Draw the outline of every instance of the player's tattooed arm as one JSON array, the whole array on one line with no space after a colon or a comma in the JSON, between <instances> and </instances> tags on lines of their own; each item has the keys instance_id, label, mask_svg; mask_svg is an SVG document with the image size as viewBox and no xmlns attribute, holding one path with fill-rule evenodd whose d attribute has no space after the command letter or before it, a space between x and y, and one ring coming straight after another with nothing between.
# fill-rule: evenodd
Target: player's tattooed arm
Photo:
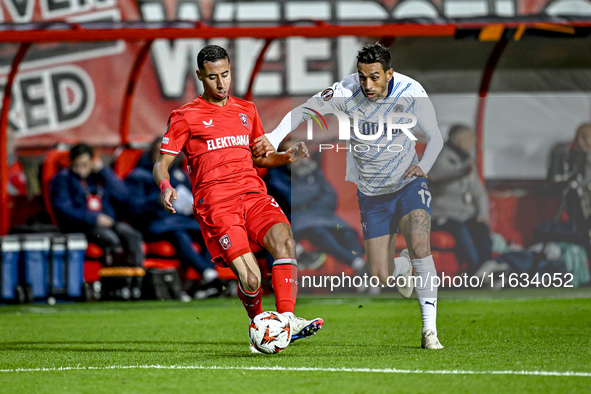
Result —
<instances>
[{"instance_id":1,"label":"player's tattooed arm","mask_svg":"<svg viewBox=\"0 0 591 394\"><path fill-rule=\"evenodd\" d=\"M307 157L309 157L309 152L307 147L304 142L300 142L290 147L286 152L275 152L265 157L257 157L253 156L253 161L255 166L262 168L271 168L295 162Z\"/></svg>"}]
</instances>

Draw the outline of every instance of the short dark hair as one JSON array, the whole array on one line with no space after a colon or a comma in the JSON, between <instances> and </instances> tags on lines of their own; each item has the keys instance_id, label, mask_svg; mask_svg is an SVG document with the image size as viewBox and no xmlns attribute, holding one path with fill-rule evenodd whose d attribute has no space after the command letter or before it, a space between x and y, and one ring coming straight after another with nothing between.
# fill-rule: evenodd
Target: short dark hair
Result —
<instances>
[{"instance_id":1,"label":"short dark hair","mask_svg":"<svg viewBox=\"0 0 591 394\"><path fill-rule=\"evenodd\" d=\"M228 59L228 63L230 63L229 55L225 49L219 46L215 45L208 45L201 49L197 57L197 63L199 70L204 70L204 62L215 62L219 60Z\"/></svg>"},{"instance_id":2,"label":"short dark hair","mask_svg":"<svg viewBox=\"0 0 591 394\"><path fill-rule=\"evenodd\" d=\"M378 43L374 44L369 44L363 47L358 53L357 58L357 62L364 64L380 63L384 71L388 71L391 67L390 63L391 57L390 53L386 47Z\"/></svg>"},{"instance_id":3,"label":"short dark hair","mask_svg":"<svg viewBox=\"0 0 591 394\"><path fill-rule=\"evenodd\" d=\"M452 140L458 135L464 132L471 132L472 130L471 128L466 125L462 124L454 124L450 129L448 135L448 140Z\"/></svg>"},{"instance_id":4,"label":"short dark hair","mask_svg":"<svg viewBox=\"0 0 591 394\"><path fill-rule=\"evenodd\" d=\"M81 156L84 154L89 154L91 158L93 157L94 153L94 152L93 148L89 146L90 145L84 143L80 143L71 148L70 153L70 161L72 161Z\"/></svg>"}]
</instances>

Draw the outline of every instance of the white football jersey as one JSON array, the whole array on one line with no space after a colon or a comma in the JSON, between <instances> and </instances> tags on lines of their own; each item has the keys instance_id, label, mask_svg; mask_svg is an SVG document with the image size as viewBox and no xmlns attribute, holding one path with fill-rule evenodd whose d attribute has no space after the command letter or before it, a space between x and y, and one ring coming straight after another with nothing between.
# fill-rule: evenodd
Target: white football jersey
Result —
<instances>
[{"instance_id":1,"label":"white football jersey","mask_svg":"<svg viewBox=\"0 0 591 394\"><path fill-rule=\"evenodd\" d=\"M430 170L444 144L437 122L434 109L423 87L417 81L395 72L388 86L388 94L386 98L373 102L366 98L360 86L358 74L353 74L327 88L310 99L304 104L291 111L271 134L266 136L276 149L283 138L303 121L311 118L312 109L323 115L334 114L337 110L347 115L350 121L350 137L347 142L347 180L356 183L359 191L365 195L380 195L395 192L416 178L401 179L405 172L411 165L419 165L425 174ZM415 116L419 127L427 137L427 147L424 155L419 163L415 149L415 142L398 128L387 134L387 119L395 114L400 117L410 113ZM408 117L393 122L404 124L410 121ZM413 129L407 129L411 134Z\"/></svg>"}]
</instances>

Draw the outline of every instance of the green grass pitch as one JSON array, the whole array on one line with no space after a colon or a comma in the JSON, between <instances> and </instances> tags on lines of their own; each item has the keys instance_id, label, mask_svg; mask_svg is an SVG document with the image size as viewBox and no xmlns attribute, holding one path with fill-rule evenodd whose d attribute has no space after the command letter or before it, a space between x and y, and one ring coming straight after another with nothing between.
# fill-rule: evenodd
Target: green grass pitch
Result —
<instances>
[{"instance_id":1,"label":"green grass pitch","mask_svg":"<svg viewBox=\"0 0 591 394\"><path fill-rule=\"evenodd\" d=\"M238 299L216 299L186 303L174 302L101 303L13 306L0 306L0 391L14 393L71 392L104 393L233 392L324 392L333 393L414 392L588 392L591 388L591 305L588 287L563 298L537 298L552 292L538 293L527 290L506 294L503 298L475 298L469 293L460 298L440 298L438 322L439 337L446 348L437 352L420 349L420 316L416 300L405 300L392 295L379 298L301 298L295 311L306 318L324 317L324 329L311 339L298 341L278 355L253 355L248 351L247 318ZM265 310L274 310L274 298L265 297Z\"/></svg>"}]
</instances>

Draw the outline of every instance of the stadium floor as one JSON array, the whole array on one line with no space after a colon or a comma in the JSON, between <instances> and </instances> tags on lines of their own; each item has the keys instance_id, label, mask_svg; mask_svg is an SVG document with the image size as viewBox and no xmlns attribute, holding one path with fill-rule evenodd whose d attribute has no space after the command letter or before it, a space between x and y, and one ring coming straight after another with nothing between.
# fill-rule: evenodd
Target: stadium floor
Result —
<instances>
[{"instance_id":1,"label":"stadium floor","mask_svg":"<svg viewBox=\"0 0 591 394\"><path fill-rule=\"evenodd\" d=\"M405 300L388 294L377 298L323 298L301 297L296 312L303 317L324 317L325 328L315 337L297 342L276 356L254 355L248 351L247 319L238 299L214 299L189 303L171 302L137 302L59 303L55 305L1 306L0 312L0 392L305 392L501 392L587 392L591 386L591 287L567 291L547 289L522 289L497 292L442 292L439 308L438 331L445 349L436 352L420 349L420 314L415 300ZM274 309L274 298L265 297L265 309Z\"/></svg>"}]
</instances>

